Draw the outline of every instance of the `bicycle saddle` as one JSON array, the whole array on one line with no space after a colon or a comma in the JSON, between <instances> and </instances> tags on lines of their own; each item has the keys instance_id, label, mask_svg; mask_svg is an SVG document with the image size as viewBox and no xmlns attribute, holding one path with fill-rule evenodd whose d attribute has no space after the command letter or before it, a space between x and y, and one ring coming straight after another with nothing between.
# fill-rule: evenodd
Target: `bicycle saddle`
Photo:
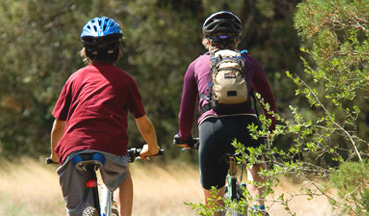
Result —
<instances>
[{"instance_id":1,"label":"bicycle saddle","mask_svg":"<svg viewBox=\"0 0 369 216\"><path fill-rule=\"evenodd\" d=\"M105 162L105 158L103 154L99 153L85 153L76 155L72 158L72 162L75 168L80 171L87 171L87 167L91 165L96 169L100 169L104 166Z\"/></svg>"}]
</instances>

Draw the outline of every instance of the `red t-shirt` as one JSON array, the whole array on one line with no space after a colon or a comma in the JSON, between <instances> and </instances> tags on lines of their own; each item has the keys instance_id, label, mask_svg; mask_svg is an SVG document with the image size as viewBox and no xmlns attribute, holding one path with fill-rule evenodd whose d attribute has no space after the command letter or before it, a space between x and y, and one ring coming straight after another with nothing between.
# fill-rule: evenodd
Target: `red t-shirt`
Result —
<instances>
[{"instance_id":1,"label":"red t-shirt","mask_svg":"<svg viewBox=\"0 0 369 216\"><path fill-rule=\"evenodd\" d=\"M66 121L66 125L64 134L55 148L61 162L65 159L67 155L75 151L89 149L97 150L119 155L123 155L127 152L128 141L127 130L128 122L127 124L128 111L132 113L135 118L144 116L145 112L137 85L134 79L126 72L112 65L99 63L94 63L83 68L72 74L66 82L52 113L56 119Z\"/></svg>"}]
</instances>

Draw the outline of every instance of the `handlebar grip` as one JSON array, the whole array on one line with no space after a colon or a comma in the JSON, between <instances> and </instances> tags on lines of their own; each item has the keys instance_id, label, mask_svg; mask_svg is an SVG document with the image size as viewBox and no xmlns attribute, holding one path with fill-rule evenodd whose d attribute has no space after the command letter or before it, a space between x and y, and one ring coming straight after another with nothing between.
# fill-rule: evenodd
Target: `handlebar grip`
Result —
<instances>
[{"instance_id":1,"label":"handlebar grip","mask_svg":"<svg viewBox=\"0 0 369 216\"><path fill-rule=\"evenodd\" d=\"M49 165L50 164L58 164L58 163L53 161L50 157L46 157L48 158L45 158L45 163Z\"/></svg>"},{"instance_id":2,"label":"handlebar grip","mask_svg":"<svg viewBox=\"0 0 369 216\"><path fill-rule=\"evenodd\" d=\"M129 162L131 163L135 161L135 159L140 157L140 154L142 150L142 148L132 148L128 150ZM158 153L152 156L160 156L164 155L164 149L160 149Z\"/></svg>"},{"instance_id":3,"label":"handlebar grip","mask_svg":"<svg viewBox=\"0 0 369 216\"><path fill-rule=\"evenodd\" d=\"M194 149L199 149L200 141L200 139L198 138L192 138L192 142L190 147Z\"/></svg>"},{"instance_id":4,"label":"handlebar grip","mask_svg":"<svg viewBox=\"0 0 369 216\"><path fill-rule=\"evenodd\" d=\"M187 144L187 146L191 149L198 149L199 147L199 138L191 138L185 141L182 141L179 136L180 135L176 134L173 139L173 144L176 145Z\"/></svg>"},{"instance_id":5,"label":"handlebar grip","mask_svg":"<svg viewBox=\"0 0 369 216\"><path fill-rule=\"evenodd\" d=\"M160 149L158 153L155 155L153 156L163 156L164 154L164 149Z\"/></svg>"},{"instance_id":6,"label":"handlebar grip","mask_svg":"<svg viewBox=\"0 0 369 216\"><path fill-rule=\"evenodd\" d=\"M139 149L136 149L135 153L135 157L139 157L142 150L142 148L137 148ZM160 156L164 155L164 149L160 149L158 153L152 156Z\"/></svg>"},{"instance_id":7,"label":"handlebar grip","mask_svg":"<svg viewBox=\"0 0 369 216\"><path fill-rule=\"evenodd\" d=\"M182 144L180 138L178 134L176 134L173 139L173 144L176 145Z\"/></svg>"}]
</instances>

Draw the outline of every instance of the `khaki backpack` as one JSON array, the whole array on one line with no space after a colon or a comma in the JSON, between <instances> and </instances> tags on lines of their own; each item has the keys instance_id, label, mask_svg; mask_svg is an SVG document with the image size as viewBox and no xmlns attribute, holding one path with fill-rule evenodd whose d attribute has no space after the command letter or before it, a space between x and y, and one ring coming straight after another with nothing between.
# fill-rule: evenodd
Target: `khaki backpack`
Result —
<instances>
[{"instance_id":1,"label":"khaki backpack","mask_svg":"<svg viewBox=\"0 0 369 216\"><path fill-rule=\"evenodd\" d=\"M205 107L207 110L211 108L220 113L229 113L241 111L248 104L249 95L246 78L244 72L245 62L239 50L223 49L210 53L210 64L211 72L210 70L209 95L206 96L202 95L199 96L209 101L209 106Z\"/></svg>"}]
</instances>

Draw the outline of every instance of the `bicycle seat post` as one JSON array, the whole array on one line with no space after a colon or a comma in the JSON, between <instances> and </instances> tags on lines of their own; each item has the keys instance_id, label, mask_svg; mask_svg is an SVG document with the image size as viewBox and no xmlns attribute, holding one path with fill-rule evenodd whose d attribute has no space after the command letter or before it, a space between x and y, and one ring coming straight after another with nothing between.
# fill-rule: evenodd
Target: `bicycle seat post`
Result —
<instances>
[{"instance_id":1,"label":"bicycle seat post","mask_svg":"<svg viewBox=\"0 0 369 216\"><path fill-rule=\"evenodd\" d=\"M97 165L89 164L86 168L89 173L90 173L91 177L86 183L86 188L91 189L91 190L93 194L94 205L96 209L100 216L101 211L100 206L100 204L98 191L97 184L97 178L96 171L98 168L98 166Z\"/></svg>"},{"instance_id":2,"label":"bicycle seat post","mask_svg":"<svg viewBox=\"0 0 369 216\"><path fill-rule=\"evenodd\" d=\"M236 177L236 176L238 172L237 168L236 161L235 157L231 156L229 156L229 173L232 177Z\"/></svg>"},{"instance_id":3,"label":"bicycle seat post","mask_svg":"<svg viewBox=\"0 0 369 216\"><path fill-rule=\"evenodd\" d=\"M90 178L86 183L86 188L91 190L93 195L94 205L94 206L100 216L101 210L98 191L97 185L97 179L96 170L103 168L103 167L105 163L105 157L100 153L88 153L86 154L80 154L76 155L72 158L72 162L76 169L83 172L88 172L90 176Z\"/></svg>"}]
</instances>

